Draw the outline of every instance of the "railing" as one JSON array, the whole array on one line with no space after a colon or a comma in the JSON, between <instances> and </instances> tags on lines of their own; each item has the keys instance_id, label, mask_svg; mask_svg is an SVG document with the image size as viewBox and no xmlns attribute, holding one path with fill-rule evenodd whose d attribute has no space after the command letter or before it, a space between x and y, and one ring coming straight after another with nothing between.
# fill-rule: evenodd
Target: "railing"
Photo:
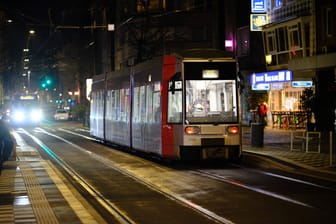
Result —
<instances>
[{"instance_id":1,"label":"railing","mask_svg":"<svg viewBox=\"0 0 336 224\"><path fill-rule=\"evenodd\" d=\"M275 128L275 127L288 129L292 128L295 129L300 128L298 129L304 128L307 120L306 112L300 111L273 111L271 112L272 116L272 127Z\"/></svg>"},{"instance_id":2,"label":"railing","mask_svg":"<svg viewBox=\"0 0 336 224\"><path fill-rule=\"evenodd\" d=\"M311 152L320 153L321 149L320 142L321 144L321 134L320 132L300 131L291 131L291 144L290 142L291 147L291 151L299 150L300 151L304 151L307 153ZM301 148L296 148L296 146L295 146L298 142L301 146ZM315 148L315 150L311 149L314 148Z\"/></svg>"}]
</instances>

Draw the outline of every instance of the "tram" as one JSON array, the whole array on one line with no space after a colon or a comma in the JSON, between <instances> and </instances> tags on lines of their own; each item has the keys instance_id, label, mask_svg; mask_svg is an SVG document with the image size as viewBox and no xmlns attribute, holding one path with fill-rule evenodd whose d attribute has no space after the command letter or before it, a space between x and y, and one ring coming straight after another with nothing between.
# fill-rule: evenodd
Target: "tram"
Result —
<instances>
[{"instance_id":1,"label":"tram","mask_svg":"<svg viewBox=\"0 0 336 224\"><path fill-rule=\"evenodd\" d=\"M11 124L16 125L35 125L41 122L43 116L41 107L40 106L39 97L37 93L17 93L13 95L11 102L10 110L8 119Z\"/></svg>"},{"instance_id":2,"label":"tram","mask_svg":"<svg viewBox=\"0 0 336 224\"><path fill-rule=\"evenodd\" d=\"M105 142L125 146L131 149L153 154L165 159L176 160L192 160L216 158L238 161L242 158L242 137L239 101L239 97L236 60L231 57L211 57L197 54L192 56L170 55L155 58L144 63L136 65L124 70L96 76L93 79L90 103L90 135Z\"/></svg>"}]
</instances>

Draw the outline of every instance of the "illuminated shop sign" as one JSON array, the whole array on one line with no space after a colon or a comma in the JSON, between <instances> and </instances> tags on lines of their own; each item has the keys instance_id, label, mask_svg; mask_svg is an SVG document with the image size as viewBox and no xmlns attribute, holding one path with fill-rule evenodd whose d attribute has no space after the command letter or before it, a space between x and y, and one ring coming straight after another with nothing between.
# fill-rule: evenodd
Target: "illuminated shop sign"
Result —
<instances>
[{"instance_id":1,"label":"illuminated shop sign","mask_svg":"<svg viewBox=\"0 0 336 224\"><path fill-rule=\"evenodd\" d=\"M251 11L254 13L265 13L266 11L266 0L251 0Z\"/></svg>"},{"instance_id":2,"label":"illuminated shop sign","mask_svg":"<svg viewBox=\"0 0 336 224\"><path fill-rule=\"evenodd\" d=\"M312 87L312 81L293 81L292 83L292 87Z\"/></svg>"},{"instance_id":3,"label":"illuminated shop sign","mask_svg":"<svg viewBox=\"0 0 336 224\"><path fill-rule=\"evenodd\" d=\"M250 30L253 31L262 31L262 26L264 26L267 22L267 15L265 14L251 14L250 17Z\"/></svg>"},{"instance_id":4,"label":"illuminated shop sign","mask_svg":"<svg viewBox=\"0 0 336 224\"><path fill-rule=\"evenodd\" d=\"M252 87L252 90L269 90L270 88L270 84L268 83L260 83L258 84L254 84L250 87Z\"/></svg>"},{"instance_id":5,"label":"illuminated shop sign","mask_svg":"<svg viewBox=\"0 0 336 224\"><path fill-rule=\"evenodd\" d=\"M286 70L281 70L277 71L273 71L260 73L253 73L250 77L250 81L251 85L261 83L269 83L284 82L288 82L292 81L292 71Z\"/></svg>"}]
</instances>

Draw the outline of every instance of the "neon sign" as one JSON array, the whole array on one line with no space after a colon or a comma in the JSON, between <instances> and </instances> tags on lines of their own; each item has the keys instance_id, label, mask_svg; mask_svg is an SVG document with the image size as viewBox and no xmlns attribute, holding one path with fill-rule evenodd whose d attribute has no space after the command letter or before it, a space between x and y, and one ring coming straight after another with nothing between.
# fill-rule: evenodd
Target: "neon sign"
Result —
<instances>
[{"instance_id":1,"label":"neon sign","mask_svg":"<svg viewBox=\"0 0 336 224\"><path fill-rule=\"evenodd\" d=\"M262 83L267 83L284 82L288 82L292 81L292 71L288 70L281 70L277 71L273 71L260 73L253 73L250 77L250 82L252 85Z\"/></svg>"}]
</instances>

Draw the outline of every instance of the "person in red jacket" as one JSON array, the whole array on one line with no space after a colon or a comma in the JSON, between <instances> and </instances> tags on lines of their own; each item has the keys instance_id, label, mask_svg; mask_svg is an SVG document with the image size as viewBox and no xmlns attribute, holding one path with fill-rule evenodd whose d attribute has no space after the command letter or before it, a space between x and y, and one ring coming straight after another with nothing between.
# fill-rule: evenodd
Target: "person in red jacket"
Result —
<instances>
[{"instance_id":1,"label":"person in red jacket","mask_svg":"<svg viewBox=\"0 0 336 224\"><path fill-rule=\"evenodd\" d=\"M265 103L262 103L258 105L258 109L259 123L265 124L267 123L266 120L268 109Z\"/></svg>"}]
</instances>

